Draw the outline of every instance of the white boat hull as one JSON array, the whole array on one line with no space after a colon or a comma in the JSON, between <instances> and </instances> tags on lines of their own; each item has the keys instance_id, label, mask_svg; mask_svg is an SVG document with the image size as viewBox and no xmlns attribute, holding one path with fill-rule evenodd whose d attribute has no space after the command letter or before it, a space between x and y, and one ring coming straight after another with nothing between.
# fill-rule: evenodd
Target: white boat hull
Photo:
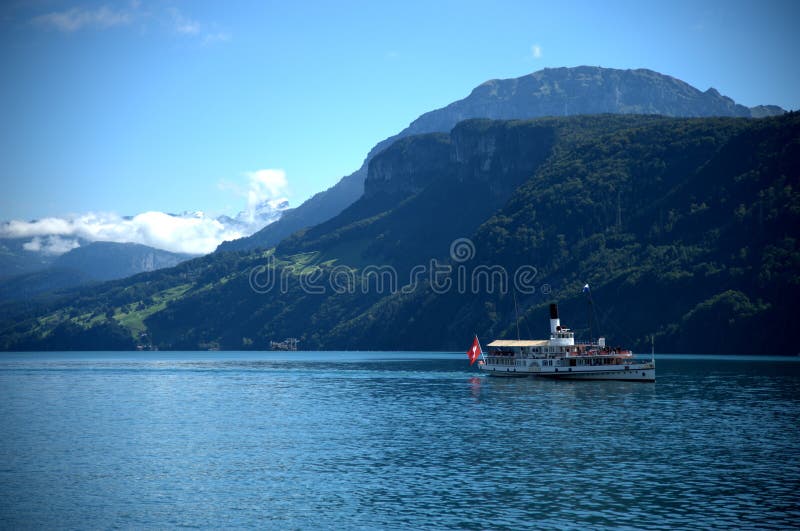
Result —
<instances>
[{"instance_id":1,"label":"white boat hull","mask_svg":"<svg viewBox=\"0 0 800 531\"><path fill-rule=\"evenodd\" d=\"M549 370L531 370L525 367L510 367L486 365L481 365L480 369L491 376L502 377L532 377L558 379L583 380L619 380L651 382L655 382L655 365L651 363L643 364L619 365L600 367L560 367Z\"/></svg>"},{"instance_id":2,"label":"white boat hull","mask_svg":"<svg viewBox=\"0 0 800 531\"><path fill-rule=\"evenodd\" d=\"M655 381L655 368L643 369L636 369L632 368L628 370L601 371L581 372L560 372L557 374L540 374L539 377L548 377L558 379L589 380L621 380L651 382Z\"/></svg>"}]
</instances>

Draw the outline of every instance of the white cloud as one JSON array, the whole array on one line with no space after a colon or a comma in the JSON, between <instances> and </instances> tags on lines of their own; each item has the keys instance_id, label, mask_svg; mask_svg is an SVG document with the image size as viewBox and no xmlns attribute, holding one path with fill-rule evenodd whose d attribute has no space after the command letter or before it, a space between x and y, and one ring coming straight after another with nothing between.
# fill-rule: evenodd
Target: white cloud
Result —
<instances>
[{"instance_id":1,"label":"white cloud","mask_svg":"<svg viewBox=\"0 0 800 531\"><path fill-rule=\"evenodd\" d=\"M23 248L28 251L37 252L50 255L60 255L80 246L79 242L74 239L65 239L54 235L44 237L36 236L29 242L23 244Z\"/></svg>"},{"instance_id":2,"label":"white cloud","mask_svg":"<svg viewBox=\"0 0 800 531\"><path fill-rule=\"evenodd\" d=\"M28 251L52 254L61 254L79 246L78 240L125 242L138 243L169 251L193 254L204 254L214 251L221 242L248 236L279 218L281 211L288 207L284 194L288 191L288 184L284 170L277 169L262 169L245 174L248 180L246 190L234 185L221 183L219 188L231 190L246 199L246 208L235 217L221 216L217 218L208 217L201 212L194 212L175 215L154 211L144 212L132 217L124 217L114 213L90 213L63 218L53 217L30 221L13 220L0 224L0 238L31 238L22 246Z\"/></svg>"},{"instance_id":3,"label":"white cloud","mask_svg":"<svg viewBox=\"0 0 800 531\"><path fill-rule=\"evenodd\" d=\"M255 219L258 207L266 201L281 199L288 191L288 184L284 171L280 169L263 169L247 173L249 180L249 188L246 195L247 199L247 219L252 222Z\"/></svg>"},{"instance_id":4,"label":"white cloud","mask_svg":"<svg viewBox=\"0 0 800 531\"><path fill-rule=\"evenodd\" d=\"M533 58L538 59L542 57L542 49L540 45L539 44L535 44L531 47L531 51Z\"/></svg>"},{"instance_id":5,"label":"white cloud","mask_svg":"<svg viewBox=\"0 0 800 531\"><path fill-rule=\"evenodd\" d=\"M245 174L249 177L250 193L254 195L258 201L275 198L287 192L288 184L284 170L280 169L262 169Z\"/></svg>"},{"instance_id":6,"label":"white cloud","mask_svg":"<svg viewBox=\"0 0 800 531\"><path fill-rule=\"evenodd\" d=\"M29 222L14 220L0 225L0 238L34 238L23 246L26 250L60 254L77 246L75 241L69 243L64 237L78 238L90 241L106 241L138 243L170 251L194 254L211 253L221 241L245 236L236 229L228 229L219 221L201 216L176 216L160 212L150 211L131 217L122 217L113 213L90 213L67 219L61 218L47 218Z\"/></svg>"},{"instance_id":7,"label":"white cloud","mask_svg":"<svg viewBox=\"0 0 800 531\"><path fill-rule=\"evenodd\" d=\"M75 7L61 11L55 11L39 15L32 19L33 23L44 28L58 30L67 33L76 32L85 29L103 29L130 24L135 21L140 22L145 27L154 20L159 21L169 31L185 36L198 39L201 44L205 45L229 41L231 37L230 33L222 30L213 23L202 22L185 15L176 8L163 8L152 11L141 8L140 0L130 0L127 9L105 5L97 7Z\"/></svg>"},{"instance_id":8,"label":"white cloud","mask_svg":"<svg viewBox=\"0 0 800 531\"><path fill-rule=\"evenodd\" d=\"M129 24L134 18L132 11L116 10L104 5L93 9L89 8L75 7L65 11L47 13L34 18L34 22L40 25L65 32L74 32L86 28L97 28L102 29Z\"/></svg>"}]
</instances>

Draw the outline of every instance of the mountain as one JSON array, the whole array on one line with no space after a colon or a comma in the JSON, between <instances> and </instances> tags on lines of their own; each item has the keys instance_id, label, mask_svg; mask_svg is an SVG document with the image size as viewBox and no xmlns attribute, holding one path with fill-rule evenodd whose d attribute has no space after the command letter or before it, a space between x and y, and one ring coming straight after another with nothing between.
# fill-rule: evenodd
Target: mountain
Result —
<instances>
[{"instance_id":1,"label":"mountain","mask_svg":"<svg viewBox=\"0 0 800 531\"><path fill-rule=\"evenodd\" d=\"M778 116L783 114L787 111L778 106L772 105L758 105L760 106L750 107L750 114L752 118L761 118L773 116Z\"/></svg>"},{"instance_id":2,"label":"mountain","mask_svg":"<svg viewBox=\"0 0 800 531\"><path fill-rule=\"evenodd\" d=\"M0 223L0 261L0 300L17 299L88 283L123 278L134 274L173 266L196 255L168 251L151 246L128 242L132 240L149 241L168 247L207 248L209 242L219 241L219 234L250 234L279 218L290 205L285 198L250 202L247 209L234 216L208 217L203 211L188 211L177 214L150 212L137 216L97 215L91 214L63 219L51 218L26 222L10 221ZM102 241L103 237L122 239L127 242ZM168 232L170 228L178 230L177 234L165 235L165 224Z\"/></svg>"},{"instance_id":3,"label":"mountain","mask_svg":"<svg viewBox=\"0 0 800 531\"><path fill-rule=\"evenodd\" d=\"M170 268L80 289L30 304L0 306L0 349L128 348L138 343L166 349L228 348L264 348L272 338L298 337L306 349L462 349L474 332L484 339L514 336L517 309L522 334L537 337L546 334L547 303L560 302L565 324L587 334L582 286L590 283L599 327L612 343L647 349L652 334L661 352L728 353L792 353L797 349L787 331L797 325L793 304L800 296L800 173L800 115L792 113L760 120L741 118L675 118L634 115L597 115L518 121L471 120L457 124L450 133L404 137L372 158L363 197L324 224L301 231L271 250L215 253Z\"/></svg>"},{"instance_id":4,"label":"mountain","mask_svg":"<svg viewBox=\"0 0 800 531\"><path fill-rule=\"evenodd\" d=\"M2 238L0 241L0 281L12 277L45 269L51 264L54 256L48 254L29 251L24 246L30 242L26 239L14 238Z\"/></svg>"},{"instance_id":5,"label":"mountain","mask_svg":"<svg viewBox=\"0 0 800 531\"><path fill-rule=\"evenodd\" d=\"M92 242L73 249L61 255L51 258L46 268L35 270L0 281L0 300L10 300L26 298L45 293L91 283L124 278L138 273L147 272L174 266L193 257L190 255L173 253L134 243Z\"/></svg>"},{"instance_id":6,"label":"mountain","mask_svg":"<svg viewBox=\"0 0 800 531\"><path fill-rule=\"evenodd\" d=\"M646 69L624 70L596 67L581 67L545 69L520 78L488 81L475 88L466 98L422 115L401 132L377 144L369 153L359 170L343 178L334 186L315 195L297 208L285 211L281 219L248 237L223 243L218 247L220 251L246 250L271 247L298 230L316 225L330 219L358 199L362 194L369 163L375 155L399 139L414 135L437 132L447 133L459 122L474 118L505 119L528 119L541 117L612 113L617 114L654 114L679 117L729 116L734 117L763 117L783 114L784 110L776 106L760 106L749 109L722 95L714 87L702 92L681 80Z\"/></svg>"},{"instance_id":7,"label":"mountain","mask_svg":"<svg viewBox=\"0 0 800 531\"><path fill-rule=\"evenodd\" d=\"M575 145L559 149L516 191L508 202L470 235L475 259L466 263L466 278L499 265L511 273L532 264L536 269L536 293L518 294L522 329L538 328L544 337L548 298L559 300L568 324L587 334L582 285L590 283L603 330L615 341L628 343L643 351L647 346L647 336L653 334L663 352L750 353L795 352L784 331L797 325L791 302L800 295L800 197L797 192L800 179L800 119L797 115L763 123L735 120L659 120L636 127L593 132ZM450 290L440 293L433 286L410 293L397 292L382 298L351 321L338 324L323 336L325 341L358 349L382 337L381 349L404 348L409 342L417 348L458 348L452 338L464 335L464 330L476 330L489 337L514 337L514 300L506 294ZM481 136L485 146L513 124L468 124L495 134ZM485 163L508 162L508 155L497 157L484 157ZM429 237L426 233L406 234L406 239ZM460 203L463 191L447 199ZM516 157L528 158L527 150L519 150ZM494 178L508 173L496 170Z\"/></svg>"},{"instance_id":8,"label":"mountain","mask_svg":"<svg viewBox=\"0 0 800 531\"><path fill-rule=\"evenodd\" d=\"M224 226L229 229L237 231L244 234L251 234L272 223L280 219L285 212L290 211L288 199L283 198L275 199L265 200L255 204L249 209L240 211L236 216L232 217L225 215L219 216L215 219ZM195 217L205 217L203 212L194 213Z\"/></svg>"},{"instance_id":9,"label":"mountain","mask_svg":"<svg viewBox=\"0 0 800 531\"><path fill-rule=\"evenodd\" d=\"M193 257L192 255L170 252L134 243L100 242L95 242L76 248L60 256L54 261L53 266L57 268L81 271L89 278L96 281L105 281L127 277L138 273L153 271L167 267L171 267Z\"/></svg>"}]
</instances>

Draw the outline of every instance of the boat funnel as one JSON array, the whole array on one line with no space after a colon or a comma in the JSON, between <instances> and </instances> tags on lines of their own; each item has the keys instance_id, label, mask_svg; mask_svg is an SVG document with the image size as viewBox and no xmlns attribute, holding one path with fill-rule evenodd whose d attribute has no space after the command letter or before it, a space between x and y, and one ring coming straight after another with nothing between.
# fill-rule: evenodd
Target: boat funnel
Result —
<instances>
[{"instance_id":1,"label":"boat funnel","mask_svg":"<svg viewBox=\"0 0 800 531\"><path fill-rule=\"evenodd\" d=\"M557 304L553 303L550 306L550 323L551 335L555 334L560 328L560 320L558 314L558 308Z\"/></svg>"}]
</instances>

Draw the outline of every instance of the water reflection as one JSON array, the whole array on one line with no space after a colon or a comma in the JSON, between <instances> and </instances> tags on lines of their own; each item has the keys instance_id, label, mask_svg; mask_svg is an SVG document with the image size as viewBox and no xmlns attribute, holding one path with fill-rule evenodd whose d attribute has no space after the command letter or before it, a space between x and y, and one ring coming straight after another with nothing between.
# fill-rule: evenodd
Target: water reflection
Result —
<instances>
[{"instance_id":1,"label":"water reflection","mask_svg":"<svg viewBox=\"0 0 800 531\"><path fill-rule=\"evenodd\" d=\"M483 379L482 377L474 376L469 378L470 389L472 395L476 400L476 402L480 402L481 390Z\"/></svg>"}]
</instances>

